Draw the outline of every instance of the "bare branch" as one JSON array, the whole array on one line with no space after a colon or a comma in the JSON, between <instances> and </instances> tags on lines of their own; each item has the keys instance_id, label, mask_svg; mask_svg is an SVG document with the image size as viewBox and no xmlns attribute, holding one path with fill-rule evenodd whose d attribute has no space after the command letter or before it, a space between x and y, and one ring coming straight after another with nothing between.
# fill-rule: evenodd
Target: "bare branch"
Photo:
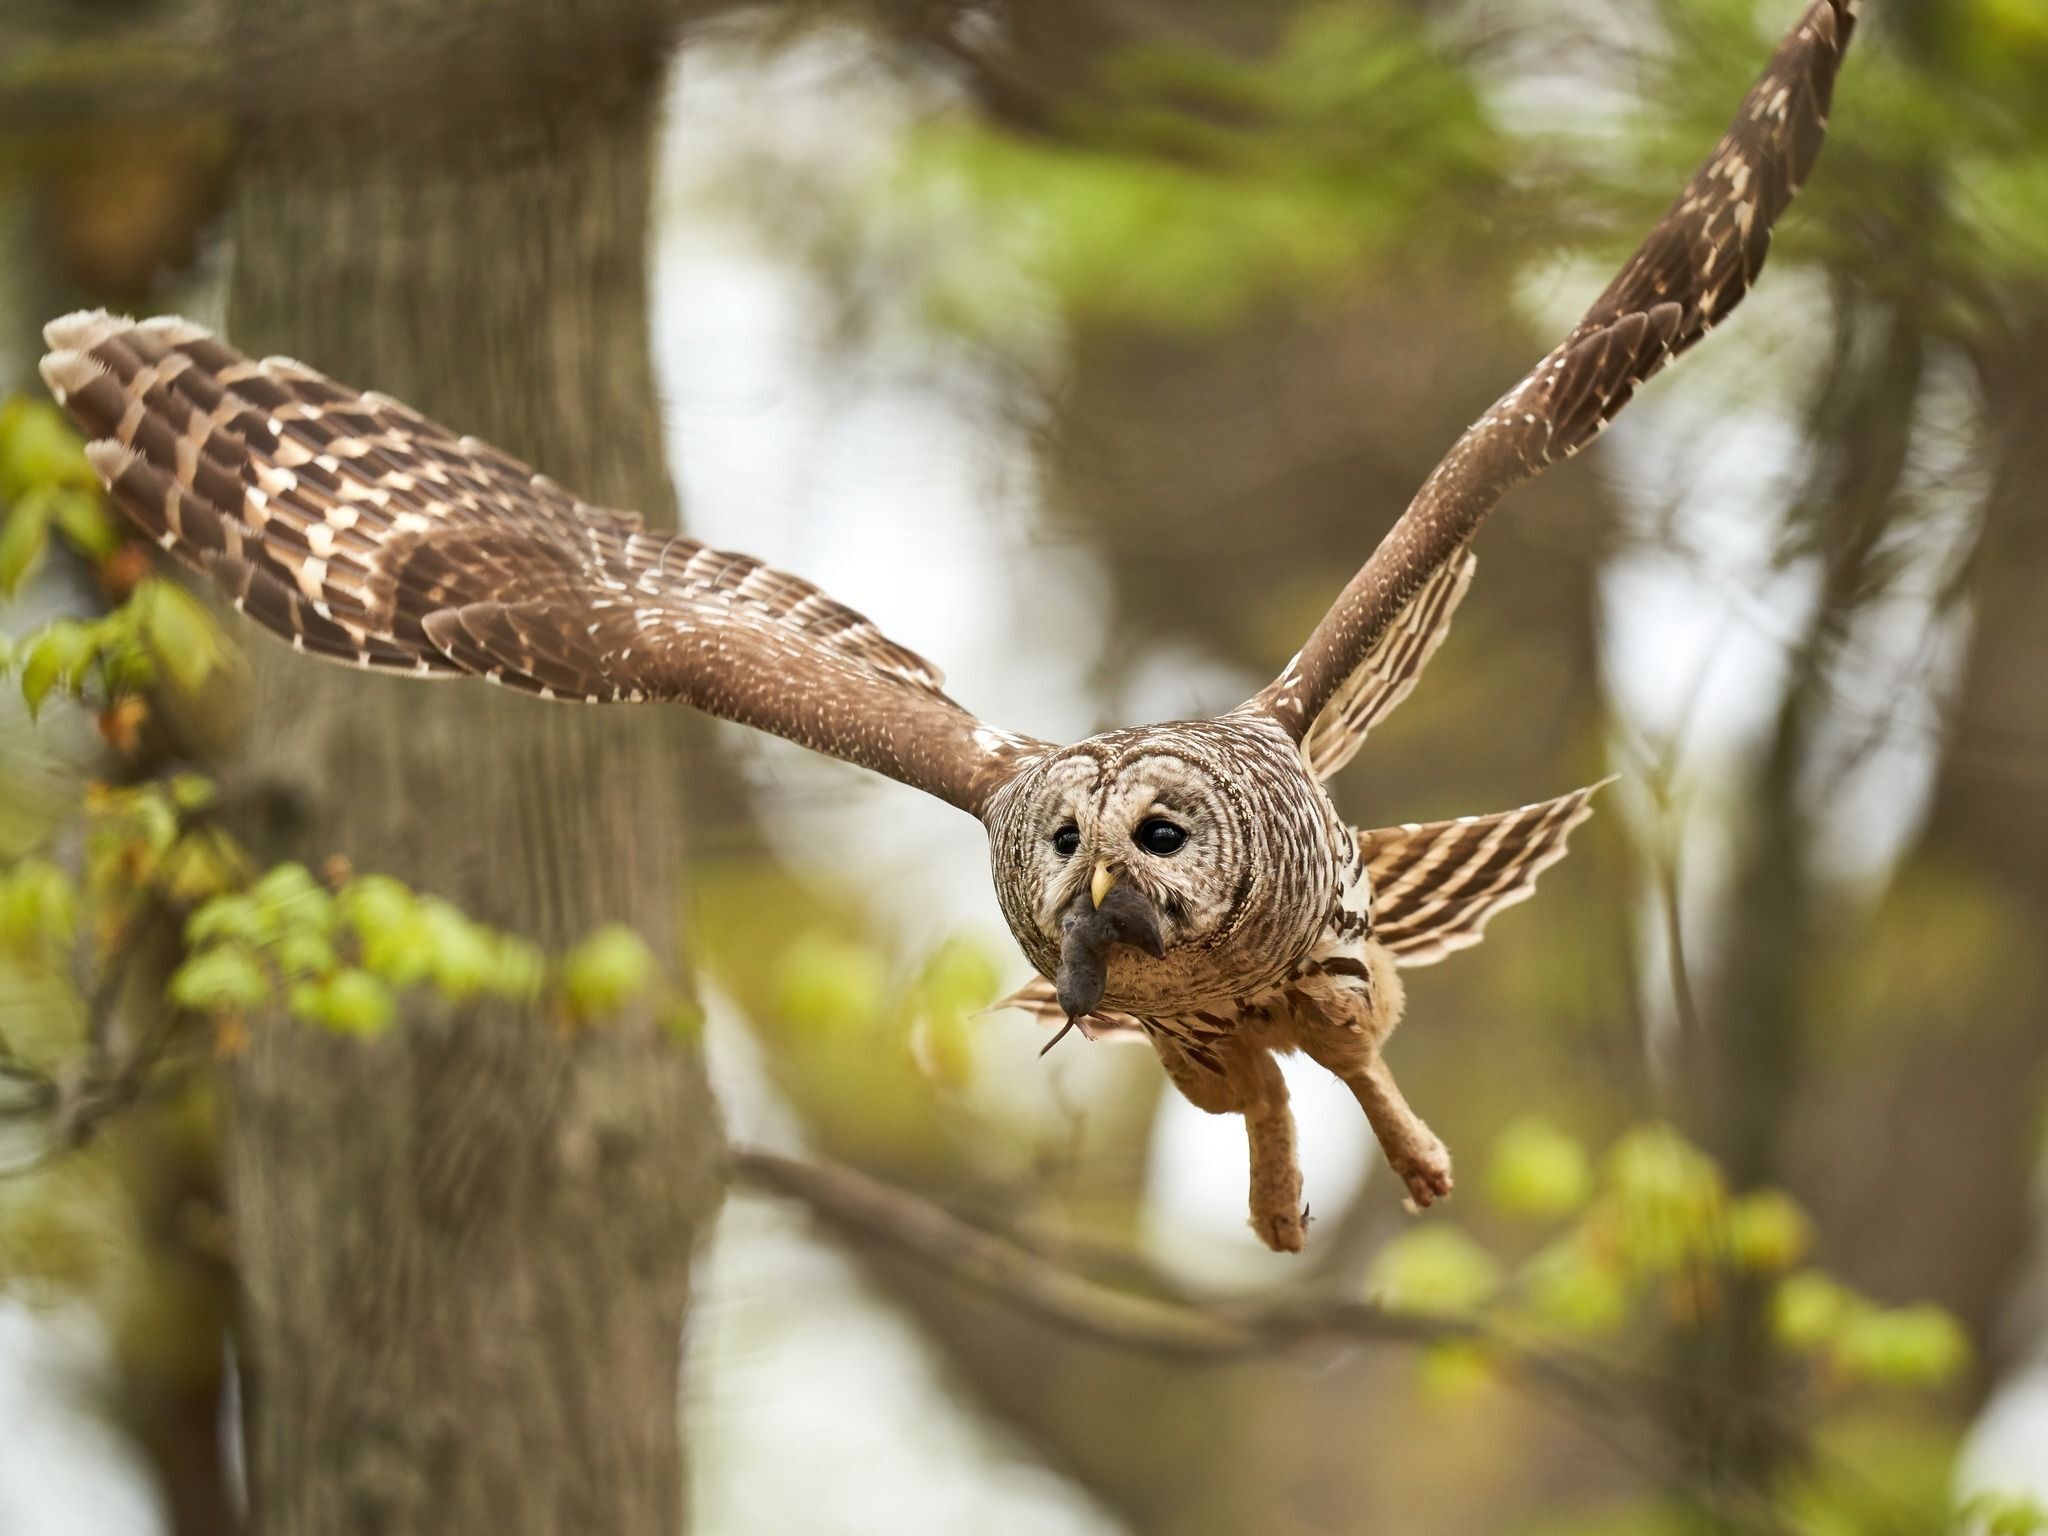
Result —
<instances>
[{"instance_id":1,"label":"bare branch","mask_svg":"<svg viewBox=\"0 0 2048 1536\"><path fill-rule=\"evenodd\" d=\"M1036 1254L1010 1238L978 1228L922 1197L841 1164L736 1146L729 1151L730 1175L756 1192L796 1201L839 1236L856 1244L879 1248L979 1289L1025 1314L1094 1342L1200 1364L1224 1364L1304 1346L1467 1343L1483 1346L1507 1382L1577 1411L1582 1423L1622 1455L1686 1486L1735 1531L1779 1533L1783 1528L1768 1489L1702 1477L1691 1446L1659 1429L1671 1420L1648 1411L1662 1395L1697 1395L1696 1385L1567 1346L1516 1338L1489 1320L1398 1312L1372 1302L1314 1294L1285 1295L1258 1303L1200 1303L1150 1294L1103 1283ZM1715 1399L1777 1420L1771 1404L1710 1392Z\"/></svg>"}]
</instances>

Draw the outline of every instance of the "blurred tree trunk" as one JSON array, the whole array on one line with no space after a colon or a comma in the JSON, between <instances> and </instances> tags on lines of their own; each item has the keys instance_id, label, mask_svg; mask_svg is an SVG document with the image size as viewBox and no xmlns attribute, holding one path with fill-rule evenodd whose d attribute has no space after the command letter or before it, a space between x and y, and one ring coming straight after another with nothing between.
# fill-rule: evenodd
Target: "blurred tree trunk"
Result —
<instances>
[{"instance_id":1,"label":"blurred tree trunk","mask_svg":"<svg viewBox=\"0 0 2048 1536\"><path fill-rule=\"evenodd\" d=\"M402 1530L456 1536L577 1531L670 1536L686 1524L678 1387L693 1251L711 1210L717 1130L698 1051L645 1016L571 1033L539 1012L494 1005L419 1009L371 1043L284 1024L260 1029L236 1068L228 1152L233 1223L245 1294L249 1466L257 1525L274 1534ZM230 6L243 156L236 192L230 334L252 352L283 350L500 444L592 499L674 522L648 340L648 221L667 32L661 8L626 0L576 8L502 0L373 0L341 7L290 0ZM238 795L263 851L388 872L553 948L608 920L630 923L675 968L684 801L680 722L672 713L566 709L463 682L430 687L305 664L281 649L256 644L249 746Z\"/></svg>"},{"instance_id":2,"label":"blurred tree trunk","mask_svg":"<svg viewBox=\"0 0 2048 1536\"><path fill-rule=\"evenodd\" d=\"M1886 1048L1878 1071L1863 1067L1869 1099L1853 1125L1887 1122L1891 1134L1865 1142L1846 1176L1844 1234L1881 1295L1932 1297L1957 1310L1979 1339L1994 1339L2025 1245L2029 1194L2040 1156L2043 1071L2048 1068L2048 959L2038 939L2048 928L2048 610L2048 519L2042 516L2041 488L2048 480L2048 294L2037 293L2008 333L1986 340L1973 355L1983 406L1983 462L1989 477L1981 531L1968 574L1972 621L1969 656L1925 829L1862 954L1870 995L1881 1000L1869 1035ZM1823 1157L1824 1137L1852 1135L1850 1113L1837 1111L1809 1132L1813 1162Z\"/></svg>"}]
</instances>

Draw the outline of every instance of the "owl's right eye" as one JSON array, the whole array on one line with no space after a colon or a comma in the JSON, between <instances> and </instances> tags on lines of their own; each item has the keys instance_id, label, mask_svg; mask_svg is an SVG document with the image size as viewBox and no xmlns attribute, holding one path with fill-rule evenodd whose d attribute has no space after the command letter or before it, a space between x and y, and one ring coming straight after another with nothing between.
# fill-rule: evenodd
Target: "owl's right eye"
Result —
<instances>
[{"instance_id":1,"label":"owl's right eye","mask_svg":"<svg viewBox=\"0 0 2048 1536\"><path fill-rule=\"evenodd\" d=\"M1070 823L1062 826L1053 834L1052 845L1057 855L1063 859L1072 857L1078 850L1080 843L1080 834L1077 825Z\"/></svg>"}]
</instances>

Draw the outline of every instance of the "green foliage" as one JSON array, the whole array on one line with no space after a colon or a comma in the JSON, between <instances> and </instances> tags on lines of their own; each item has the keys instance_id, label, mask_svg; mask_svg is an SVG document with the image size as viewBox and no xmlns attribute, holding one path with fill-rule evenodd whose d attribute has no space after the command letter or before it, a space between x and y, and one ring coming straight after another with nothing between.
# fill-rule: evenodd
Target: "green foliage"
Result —
<instances>
[{"instance_id":1,"label":"green foliage","mask_svg":"<svg viewBox=\"0 0 2048 1536\"><path fill-rule=\"evenodd\" d=\"M1430 42L1412 11L1386 4L1326 3L1293 15L1269 56L1245 59L1176 45L1133 48L1107 66L1095 94L1058 105L1053 133L1024 137L966 118L933 124L918 136L881 206L897 216L973 231L957 262L932 275L933 306L942 318L971 332L1000 332L1015 312L1012 272L1021 265L1068 308L1185 327L1222 323L1256 300L1354 277L1363 261L1425 231L1448 235L1463 196L1481 187L1498 197L1503 151L1464 72Z\"/></svg>"},{"instance_id":2,"label":"green foliage","mask_svg":"<svg viewBox=\"0 0 2048 1536\"><path fill-rule=\"evenodd\" d=\"M126 599L97 618L63 617L17 643L0 649L0 667L18 668L21 693L34 715L56 692L104 704L150 690L161 677L182 694L197 694L226 661L228 646L206 608L174 582L149 578L134 584ZM0 595L12 595L32 572L54 532L93 568L109 568L123 541L78 438L55 406L46 401L12 396L0 405ZM125 590L134 579L128 575L117 582Z\"/></svg>"},{"instance_id":3,"label":"green foliage","mask_svg":"<svg viewBox=\"0 0 2048 1536\"><path fill-rule=\"evenodd\" d=\"M2048 1508L2027 1495L1983 1492L1965 1501L1957 1511L1959 1522L1975 1536L2044 1536L2048 1531Z\"/></svg>"},{"instance_id":4,"label":"green foliage","mask_svg":"<svg viewBox=\"0 0 2048 1536\"><path fill-rule=\"evenodd\" d=\"M195 1012L219 1014L242 1014L256 1009L268 1000L272 987L260 961L248 947L239 943L218 943L185 961L172 976L167 987L167 997L175 1006Z\"/></svg>"},{"instance_id":5,"label":"green foliage","mask_svg":"<svg viewBox=\"0 0 2048 1536\"><path fill-rule=\"evenodd\" d=\"M1591 1164L1581 1144L1546 1121L1533 1115L1513 1121L1497 1140L1486 1172L1486 1191L1491 1203L1507 1214L1538 1219L1566 1217L1583 1206L1590 1195L1594 1179Z\"/></svg>"},{"instance_id":6,"label":"green foliage","mask_svg":"<svg viewBox=\"0 0 2048 1536\"><path fill-rule=\"evenodd\" d=\"M1599 1162L1597 1181L1582 1147L1560 1130L1532 1118L1509 1125L1496 1143L1485 1188L1496 1209L1520 1219L1577 1217L1510 1274L1475 1240L1446 1225L1419 1226L1386 1247L1374 1283L1389 1306L1454 1315L1487 1309L1539 1335L1610 1336L1638 1319L1686 1329L1711 1321L1738 1279L1765 1286L1773 1340L1788 1359L1811 1361L1834 1386L1930 1387L1954 1380L1971 1359L1967 1337L1953 1316L1930 1304L1885 1308L1817 1268L1796 1268L1812 1245L1811 1222L1790 1195L1767 1188L1732 1197L1714 1160L1665 1124L1643 1125L1624 1132Z\"/></svg>"},{"instance_id":7,"label":"green foliage","mask_svg":"<svg viewBox=\"0 0 2048 1536\"><path fill-rule=\"evenodd\" d=\"M802 932L781 955L775 969L777 1007L782 1018L801 1029L819 1032L868 1030L882 1017L888 1002L888 970L886 960L874 946L850 941L821 928Z\"/></svg>"},{"instance_id":8,"label":"green foliage","mask_svg":"<svg viewBox=\"0 0 2048 1536\"><path fill-rule=\"evenodd\" d=\"M167 980L166 1000L173 1008L235 1024L276 1010L339 1032L370 1036L389 1026L406 989L423 986L455 1002L485 995L532 1002L552 987L565 1019L583 1024L615 1013L657 986L656 968L645 944L625 928L603 928L552 968L532 945L472 921L450 904L375 875L349 879L332 888L296 862L257 873L240 845L208 819L215 788L197 775L174 773L128 786L90 785L82 800L75 867L51 858L24 857L0 872L0 953L53 972L80 956L86 975L115 965L133 919L153 902L185 915L186 955ZM125 603L97 620L60 619L31 638L20 651L23 692L33 710L60 689L83 697L96 684L110 696L150 682L153 655L182 689L201 686L225 654L207 612L179 587L145 580ZM39 436L37 451L48 455L53 439Z\"/></svg>"},{"instance_id":9,"label":"green foliage","mask_svg":"<svg viewBox=\"0 0 2048 1536\"><path fill-rule=\"evenodd\" d=\"M571 1013L581 1020L615 1013L646 992L654 982L658 968L652 952L639 934L622 925L613 924L599 929L580 944L563 960L562 991Z\"/></svg>"},{"instance_id":10,"label":"green foliage","mask_svg":"<svg viewBox=\"0 0 2048 1536\"><path fill-rule=\"evenodd\" d=\"M904 1001L912 1021L911 1043L916 1064L928 1081L951 1090L964 1087L971 1077L974 1063L973 1026L995 997L1001 981L993 961L983 947L957 937L944 943L930 955Z\"/></svg>"},{"instance_id":11,"label":"green foliage","mask_svg":"<svg viewBox=\"0 0 2048 1536\"><path fill-rule=\"evenodd\" d=\"M2035 0L1947 0L1894 19L1868 8L1852 60L1838 84L1824 166L1783 231L1792 254L1817 250L1875 290L1937 300L1936 325L1969 335L1999 322L2013 302L2032 303L2048 253L2048 97L2038 86L2048 74L2048 31ZM1730 107L1773 39L1749 0L1692 0L1661 8L1671 33L1659 67L1644 75L1644 109L1617 140L1638 152L1628 178L1586 173L1584 185L1625 188L1607 201L1605 257L1631 242L1726 124ZM1915 259L1901 264L1897 243L1909 234ZM1600 152L1611 157L1615 136L1601 135Z\"/></svg>"},{"instance_id":12,"label":"green foliage","mask_svg":"<svg viewBox=\"0 0 2048 1536\"><path fill-rule=\"evenodd\" d=\"M119 543L119 535L103 507L97 479L83 455L81 443L58 409L48 401L16 396L0 402L0 595L13 595L33 567L54 531L92 564L105 560Z\"/></svg>"},{"instance_id":13,"label":"green foliage","mask_svg":"<svg viewBox=\"0 0 2048 1536\"><path fill-rule=\"evenodd\" d=\"M287 995L290 1011L297 1018L343 1034L374 1035L381 1033L394 1021L397 1006L391 989L384 981L362 969L341 966L330 973L292 984Z\"/></svg>"},{"instance_id":14,"label":"green foliage","mask_svg":"<svg viewBox=\"0 0 2048 1536\"><path fill-rule=\"evenodd\" d=\"M135 634L151 659L175 688L186 694L197 694L230 655L227 644L209 612L186 590L172 582L154 579L139 584L124 611L134 615Z\"/></svg>"},{"instance_id":15,"label":"green foliage","mask_svg":"<svg viewBox=\"0 0 2048 1536\"><path fill-rule=\"evenodd\" d=\"M1783 1192L1764 1188L1734 1200L1728 1212L1728 1248L1734 1263L1742 1269L1776 1273L1790 1270L1807 1252L1813 1240L1812 1224L1798 1204Z\"/></svg>"},{"instance_id":16,"label":"green foliage","mask_svg":"<svg viewBox=\"0 0 2048 1536\"><path fill-rule=\"evenodd\" d=\"M196 694L225 663L230 651L207 609L182 588L169 581L152 578L139 583L129 601L94 619L61 618L23 640L17 649L21 694L35 714L55 692L101 704L150 689L161 676L182 694Z\"/></svg>"},{"instance_id":17,"label":"green foliage","mask_svg":"<svg viewBox=\"0 0 2048 1536\"><path fill-rule=\"evenodd\" d=\"M15 959L49 962L67 950L77 922L78 895L72 881L57 865L43 858L24 858L0 873L0 950Z\"/></svg>"},{"instance_id":18,"label":"green foliage","mask_svg":"<svg viewBox=\"0 0 2048 1536\"><path fill-rule=\"evenodd\" d=\"M345 1033L376 1034L395 1019L398 997L408 989L425 986L445 1000L459 1002L487 995L528 1002L540 996L549 970L534 946L474 922L445 900L416 894L399 881L378 874L354 877L332 891L303 866L289 862L271 869L244 889L221 894L195 910L185 927L189 954L172 981L173 997L197 1011L237 1017L275 1006L280 996L292 1016ZM558 976L561 1001L571 1017L584 1022L616 1012L654 984L654 966L645 946L629 929L603 928L563 959Z\"/></svg>"},{"instance_id":19,"label":"green foliage","mask_svg":"<svg viewBox=\"0 0 2048 1536\"><path fill-rule=\"evenodd\" d=\"M1376 1258L1369 1283L1370 1293L1385 1305L1398 1310L1436 1314L1470 1313L1492 1299L1502 1283L1502 1266L1491 1253L1463 1231L1448 1225L1419 1226L1384 1246Z\"/></svg>"},{"instance_id":20,"label":"green foliage","mask_svg":"<svg viewBox=\"0 0 2048 1536\"><path fill-rule=\"evenodd\" d=\"M1927 1304L1885 1309L1818 1271L1808 1270L1789 1275L1773 1292L1771 1318L1774 1336L1787 1351L1811 1357L1825 1364L1839 1381L1905 1386L1938 1384L1953 1379L1970 1362L1969 1342L1959 1323L1945 1310Z\"/></svg>"},{"instance_id":21,"label":"green foliage","mask_svg":"<svg viewBox=\"0 0 2048 1536\"><path fill-rule=\"evenodd\" d=\"M935 119L914 134L894 177L859 210L896 223L888 249L927 253L926 289L936 317L971 334L1000 337L1018 314L1018 272L1063 311L1197 331L1235 320L1250 306L1335 290L1397 254L1417 268L1439 254L1486 250L1525 264L1575 252L1606 268L1632 247L1724 130L1789 14L1748 0L1693 0L1654 8L1659 36L1650 57L1617 49L1607 15L1585 19L1575 58L1585 87L1603 97L1600 132L1589 134L1578 96L1561 96L1553 127L1522 113L1513 136L1498 132L1478 80L1443 28L1385 0L1329 0L1294 12L1262 55L1162 42L1128 47L1082 89L1052 88L1047 123L1021 133L970 115ZM1778 262L1817 256L1877 293L1933 295L1935 328L1975 335L2035 298L2048 251L2048 29L2034 0L1948 0L1895 23L1871 14L1839 84L1825 166L1784 228ZM1909 232L1916 260L1899 263L1895 246ZM1569 13L1545 13L1546 25L1569 26Z\"/></svg>"}]
</instances>

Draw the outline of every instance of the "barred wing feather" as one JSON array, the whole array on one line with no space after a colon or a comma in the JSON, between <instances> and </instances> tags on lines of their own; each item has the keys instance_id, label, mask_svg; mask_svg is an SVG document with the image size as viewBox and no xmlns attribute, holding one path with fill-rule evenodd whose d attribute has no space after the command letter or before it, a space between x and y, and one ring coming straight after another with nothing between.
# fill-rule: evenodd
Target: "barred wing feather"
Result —
<instances>
[{"instance_id":1,"label":"barred wing feather","mask_svg":"<svg viewBox=\"0 0 2048 1536\"><path fill-rule=\"evenodd\" d=\"M1533 895L1539 874L1566 855L1568 834L1591 815L1591 798L1609 779L1550 800L1491 815L1362 831L1356 833L1373 889L1372 934L1404 968L1429 964L1482 941L1485 925L1501 910Z\"/></svg>"},{"instance_id":2,"label":"barred wing feather","mask_svg":"<svg viewBox=\"0 0 2048 1536\"><path fill-rule=\"evenodd\" d=\"M85 312L50 323L42 371L54 394L91 439L88 455L116 502L163 548L212 580L236 607L304 652L356 665L428 676L469 673L546 697L597 702L681 701L892 776L973 812L1043 744L987 727L945 695L940 672L806 580L685 537L646 531L637 515L591 506L491 445L453 432L389 397L350 389L288 358L249 359L184 319L133 320Z\"/></svg>"}]
</instances>

